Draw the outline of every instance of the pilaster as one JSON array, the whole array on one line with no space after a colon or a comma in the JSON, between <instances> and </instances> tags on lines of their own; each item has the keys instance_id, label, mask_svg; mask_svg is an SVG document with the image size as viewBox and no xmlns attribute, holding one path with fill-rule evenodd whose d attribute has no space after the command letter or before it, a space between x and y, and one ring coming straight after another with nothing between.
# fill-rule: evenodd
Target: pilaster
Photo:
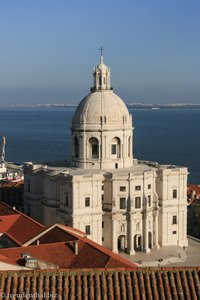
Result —
<instances>
[{"instance_id":1,"label":"pilaster","mask_svg":"<svg viewBox=\"0 0 200 300\"><path fill-rule=\"evenodd\" d=\"M134 237L133 231L134 223L132 215L130 215L128 220L127 223L127 236L128 238L127 243L128 243L127 247L128 245L127 249L129 254L131 255L135 254L134 245L134 239L133 235Z\"/></svg>"},{"instance_id":2,"label":"pilaster","mask_svg":"<svg viewBox=\"0 0 200 300\"><path fill-rule=\"evenodd\" d=\"M114 214L112 217L112 251L116 253L118 253L118 249L117 236L117 222L116 217Z\"/></svg>"}]
</instances>

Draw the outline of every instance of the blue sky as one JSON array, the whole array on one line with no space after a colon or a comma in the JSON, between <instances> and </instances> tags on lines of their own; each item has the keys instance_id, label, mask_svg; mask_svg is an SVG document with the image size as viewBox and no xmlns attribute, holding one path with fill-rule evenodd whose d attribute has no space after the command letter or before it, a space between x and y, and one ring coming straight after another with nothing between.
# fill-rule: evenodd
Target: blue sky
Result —
<instances>
[{"instance_id":1,"label":"blue sky","mask_svg":"<svg viewBox=\"0 0 200 300\"><path fill-rule=\"evenodd\" d=\"M171 102L177 102L200 103L200 0L125 0L121 1L113 0L81 0L77 1L69 0L0 0L0 103L77 103L88 93L92 83L92 70L99 60L99 47L104 46L104 62L111 67L111 82L114 89L127 103L136 102L166 103Z\"/></svg>"}]
</instances>

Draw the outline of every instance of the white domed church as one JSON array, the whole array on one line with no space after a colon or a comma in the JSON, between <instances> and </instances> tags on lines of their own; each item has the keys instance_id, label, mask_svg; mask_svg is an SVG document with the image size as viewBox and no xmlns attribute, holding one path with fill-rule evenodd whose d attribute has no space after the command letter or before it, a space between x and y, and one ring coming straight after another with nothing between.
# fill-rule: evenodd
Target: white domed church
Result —
<instances>
[{"instance_id":1,"label":"white domed church","mask_svg":"<svg viewBox=\"0 0 200 300\"><path fill-rule=\"evenodd\" d=\"M90 93L81 101L76 110L73 117L71 130L72 134L72 166L68 168L46 166L29 163L24 164L25 185L24 192L24 209L27 214L45 224L63 223L81 230L96 242L116 252L123 251L133 254L137 251L143 251L148 252L155 248L170 245L187 246L187 237L186 233L187 223L187 168L170 165L161 165L157 163L145 161L139 161L133 157L133 138L132 117L122 99L115 94L110 84L110 69L104 64L102 54L99 62L93 73L93 86Z\"/></svg>"}]
</instances>

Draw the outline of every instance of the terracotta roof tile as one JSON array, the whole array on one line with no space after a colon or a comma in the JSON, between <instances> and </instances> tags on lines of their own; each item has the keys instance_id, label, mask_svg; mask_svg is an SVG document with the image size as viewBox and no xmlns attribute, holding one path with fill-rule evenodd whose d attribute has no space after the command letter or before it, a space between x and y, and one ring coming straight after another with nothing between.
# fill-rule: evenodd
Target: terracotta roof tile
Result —
<instances>
[{"instance_id":1,"label":"terracotta roof tile","mask_svg":"<svg viewBox=\"0 0 200 300\"><path fill-rule=\"evenodd\" d=\"M0 262L11 264L17 265L14 260L11 259L6 256L5 256L1 254L0 255Z\"/></svg>"},{"instance_id":2,"label":"terracotta roof tile","mask_svg":"<svg viewBox=\"0 0 200 300\"><path fill-rule=\"evenodd\" d=\"M82 232L71 227L66 226L58 224L55 224L50 227L42 230L43 231L28 242L23 246L34 245L39 241L40 245L47 243L68 242L70 246L73 251L67 254L72 253L73 258L72 261L71 268L89 268L94 267L98 268L105 267L109 268L122 267L131 267L135 266L133 263L113 252L100 245L85 237L85 233ZM78 250L79 254L74 257L74 241L78 239ZM69 267L68 265L64 267Z\"/></svg>"},{"instance_id":3,"label":"terracotta roof tile","mask_svg":"<svg viewBox=\"0 0 200 300\"><path fill-rule=\"evenodd\" d=\"M21 294L27 297L33 294L44 298L50 295L58 299L119 299L135 300L158 299L162 300L167 299L200 299L200 271L198 268L179 270L177 267L169 271L163 268L158 270L142 270L144 269L130 271L106 270L102 271L94 270L88 271L82 270L79 272L66 270L52 271L23 271L1 272L0 277L0 292L6 294L7 298L12 294Z\"/></svg>"},{"instance_id":4,"label":"terracotta roof tile","mask_svg":"<svg viewBox=\"0 0 200 300\"><path fill-rule=\"evenodd\" d=\"M25 244L24 243L28 240L29 240L34 236L39 233L43 230L44 226L26 215L17 210L2 202L0 202L0 233L4 233L5 234L11 239L19 245Z\"/></svg>"},{"instance_id":5,"label":"terracotta roof tile","mask_svg":"<svg viewBox=\"0 0 200 300\"><path fill-rule=\"evenodd\" d=\"M187 194L189 195L193 192L191 191L195 191L198 198L199 196L200 198L200 185L188 184L187 187Z\"/></svg>"},{"instance_id":6,"label":"terracotta roof tile","mask_svg":"<svg viewBox=\"0 0 200 300\"><path fill-rule=\"evenodd\" d=\"M20 212L14 209L8 205L2 202L0 202L0 216L11 215L21 214L20 213Z\"/></svg>"},{"instance_id":7,"label":"terracotta roof tile","mask_svg":"<svg viewBox=\"0 0 200 300\"><path fill-rule=\"evenodd\" d=\"M133 263L132 263L126 259L121 256L102 246L91 240L87 238L81 238L81 240L88 244L92 247L99 250L101 252L108 255L110 257L107 263L106 267L109 268L115 267L119 267L123 264L126 264L127 266L125 267L128 267L128 265L131 267L133 266ZM118 264L117 266L115 265ZM119 259L120 257L120 261Z\"/></svg>"},{"instance_id":8,"label":"terracotta roof tile","mask_svg":"<svg viewBox=\"0 0 200 300\"><path fill-rule=\"evenodd\" d=\"M0 216L0 233L4 233L8 231L11 226L13 226L13 225L20 216L19 214L14 215L14 214L12 215Z\"/></svg>"},{"instance_id":9,"label":"terracotta roof tile","mask_svg":"<svg viewBox=\"0 0 200 300\"><path fill-rule=\"evenodd\" d=\"M44 226L40 224L34 220L24 215L20 215L19 217L14 223L8 230L7 233L11 236L22 244L24 243L32 237L42 231Z\"/></svg>"},{"instance_id":10,"label":"terracotta roof tile","mask_svg":"<svg viewBox=\"0 0 200 300\"><path fill-rule=\"evenodd\" d=\"M75 255L72 248L65 243L60 242L62 243L57 243L49 244L34 246L21 247L13 248L2 249L0 250L0 254L2 254L12 259L16 262L21 263L21 257L22 253L26 252L30 254L33 257L39 259L56 264L60 266L60 268L69 268L75 256Z\"/></svg>"},{"instance_id":11,"label":"terracotta roof tile","mask_svg":"<svg viewBox=\"0 0 200 300\"><path fill-rule=\"evenodd\" d=\"M50 251L43 252L42 256L35 256L39 253L36 249L32 255L43 260L57 264L63 268L106 268L111 268L122 267L131 268L136 267L135 264L105 248L89 239L85 237L85 233L70 227L58 224L56 224L47 228L43 228L42 232L41 232L32 239L23 244L23 248L25 252L30 252L28 246L36 245L39 240L39 244L40 250L42 245L47 249L48 248L57 249L57 244L62 245L66 244L65 248L60 248L60 253L57 252L58 256L62 257L64 259L66 255L67 257L64 262L56 260L54 260L56 255ZM78 243L78 255L75 255L75 239ZM50 246L50 243L54 243L54 246ZM61 244L60 242L66 242Z\"/></svg>"},{"instance_id":12,"label":"terracotta roof tile","mask_svg":"<svg viewBox=\"0 0 200 300\"><path fill-rule=\"evenodd\" d=\"M48 244L44 244L13 248L1 249L0 254L4 255L13 260L17 263L21 264L21 257L22 253L27 252L33 257L47 262L50 262L57 265L61 268L72 268L76 269L85 268L114 268L118 267L127 268L132 268L136 267L133 263L110 251L101 246L101 250L94 245L90 245L90 240L86 239L78 240L78 255L75 254L75 246L74 241L67 242L63 242ZM113 263L108 263L110 261Z\"/></svg>"}]
</instances>

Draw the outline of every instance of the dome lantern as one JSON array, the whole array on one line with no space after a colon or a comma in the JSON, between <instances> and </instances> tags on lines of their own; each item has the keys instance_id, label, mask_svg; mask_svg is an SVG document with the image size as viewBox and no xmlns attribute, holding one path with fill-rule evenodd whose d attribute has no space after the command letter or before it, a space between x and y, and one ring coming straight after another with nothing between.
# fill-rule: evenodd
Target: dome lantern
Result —
<instances>
[{"instance_id":1,"label":"dome lantern","mask_svg":"<svg viewBox=\"0 0 200 300\"><path fill-rule=\"evenodd\" d=\"M110 86L110 68L109 68L104 64L103 59L102 51L103 49L101 48L100 62L98 66L94 68L93 77L93 87L91 87L91 92L102 90L112 90L112 88Z\"/></svg>"}]
</instances>

